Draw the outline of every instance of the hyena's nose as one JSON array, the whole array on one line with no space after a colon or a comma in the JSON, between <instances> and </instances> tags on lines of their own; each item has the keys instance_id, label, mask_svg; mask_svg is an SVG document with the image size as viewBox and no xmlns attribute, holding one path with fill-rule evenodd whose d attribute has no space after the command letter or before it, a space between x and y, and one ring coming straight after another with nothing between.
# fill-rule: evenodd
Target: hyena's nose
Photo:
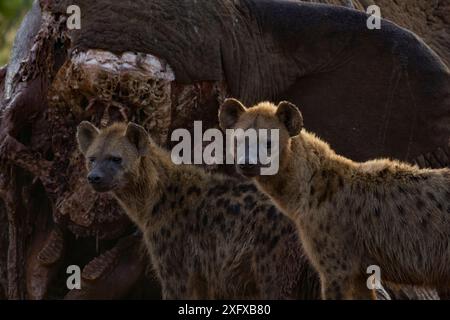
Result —
<instances>
[{"instance_id":1,"label":"hyena's nose","mask_svg":"<svg viewBox=\"0 0 450 320\"><path fill-rule=\"evenodd\" d=\"M97 184L101 182L103 177L97 173L93 173L89 174L87 178L89 182L89 183L93 184Z\"/></svg>"}]
</instances>

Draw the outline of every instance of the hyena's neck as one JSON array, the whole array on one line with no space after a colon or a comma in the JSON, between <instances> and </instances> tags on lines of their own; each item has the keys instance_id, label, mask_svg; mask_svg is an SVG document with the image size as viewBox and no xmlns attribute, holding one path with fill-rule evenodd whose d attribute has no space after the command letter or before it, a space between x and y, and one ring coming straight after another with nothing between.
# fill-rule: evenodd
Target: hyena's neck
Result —
<instances>
[{"instance_id":1,"label":"hyena's neck","mask_svg":"<svg viewBox=\"0 0 450 320\"><path fill-rule=\"evenodd\" d=\"M261 176L256 179L257 185L274 200L283 211L289 214L290 217L296 219L298 215L308 211L313 206L320 207L324 202L329 201L338 189L349 181L350 169L356 165L352 161L336 155L334 152L327 144L308 132L303 131L300 135L291 140L290 147L284 156L286 160L277 175L269 176Z\"/></svg>"},{"instance_id":2,"label":"hyena's neck","mask_svg":"<svg viewBox=\"0 0 450 320\"><path fill-rule=\"evenodd\" d=\"M137 172L132 174L128 178L129 182L125 187L114 193L116 197L132 220L136 223L141 230L158 227L160 221L165 215L155 214L154 210L163 199L170 183L170 177L175 165L171 162L170 157L166 151L155 145L151 145L150 152L150 156L143 157L139 160L141 161Z\"/></svg>"}]
</instances>

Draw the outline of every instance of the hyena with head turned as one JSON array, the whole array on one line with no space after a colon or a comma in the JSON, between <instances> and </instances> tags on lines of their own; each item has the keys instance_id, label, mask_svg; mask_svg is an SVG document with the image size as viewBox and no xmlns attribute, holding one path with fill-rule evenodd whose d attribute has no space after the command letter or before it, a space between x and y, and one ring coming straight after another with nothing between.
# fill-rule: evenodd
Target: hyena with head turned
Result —
<instances>
[{"instance_id":1,"label":"hyena with head turned","mask_svg":"<svg viewBox=\"0 0 450 320\"><path fill-rule=\"evenodd\" d=\"M279 129L279 145L274 155L279 158L279 172L271 176L258 175L261 164L250 166L240 165L237 169L243 174L253 178L258 188L270 196L284 213L296 222L305 252L321 277L322 297L328 299L373 298L373 291L368 289L366 269L374 264L380 267L382 281L440 288L450 287L450 169L423 169L400 162L383 159L357 163L338 155L324 142L312 134L303 130L303 118L297 107L285 101L276 106L266 102L247 109L237 100L229 99L221 106L219 117L222 128Z\"/></svg>"},{"instance_id":2,"label":"hyena with head turned","mask_svg":"<svg viewBox=\"0 0 450 320\"><path fill-rule=\"evenodd\" d=\"M172 163L169 153L155 144L143 128L135 124L115 124L101 131L87 121L78 126L77 138L80 150L86 157L89 182L97 192L112 192L126 212L143 233L145 243L156 273L162 285L163 297L167 299L266 299L315 298L320 297L320 286L317 275L304 256L294 224L277 210L266 196L258 192L253 184L222 176L209 174L194 166L179 166Z\"/></svg>"}]
</instances>

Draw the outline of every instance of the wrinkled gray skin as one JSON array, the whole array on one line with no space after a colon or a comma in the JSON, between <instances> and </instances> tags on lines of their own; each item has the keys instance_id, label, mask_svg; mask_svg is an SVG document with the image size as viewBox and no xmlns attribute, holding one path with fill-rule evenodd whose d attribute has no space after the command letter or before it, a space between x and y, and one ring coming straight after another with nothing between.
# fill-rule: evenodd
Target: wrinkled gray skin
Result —
<instances>
[{"instance_id":1,"label":"wrinkled gray skin","mask_svg":"<svg viewBox=\"0 0 450 320\"><path fill-rule=\"evenodd\" d=\"M417 36L386 20L382 21L381 30L369 30L366 26L367 14L348 8L291 1L261 0L222 1L166 0L122 2L102 0L93 2L86 0L70 0L49 7L54 12L63 12L69 2L78 4L83 12L82 29L73 31L73 47L80 49L97 48L115 52L132 51L150 53L163 58L174 68L178 82L185 83L208 80L226 80L232 95L251 105L261 100L289 100L298 105L308 121L305 126L329 142L339 153L358 161L379 157L391 157L412 162L421 155L447 147L450 134L450 76L448 68L434 52ZM449 165L448 155L441 153L426 163L431 166ZM129 23L137 18L146 24Z\"/></svg>"}]
</instances>

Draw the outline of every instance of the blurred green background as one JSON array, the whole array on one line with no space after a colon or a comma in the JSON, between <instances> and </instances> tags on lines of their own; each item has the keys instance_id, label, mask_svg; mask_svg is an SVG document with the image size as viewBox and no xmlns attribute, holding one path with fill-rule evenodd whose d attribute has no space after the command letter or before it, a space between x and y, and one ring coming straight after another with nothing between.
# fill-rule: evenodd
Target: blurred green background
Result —
<instances>
[{"instance_id":1,"label":"blurred green background","mask_svg":"<svg viewBox=\"0 0 450 320\"><path fill-rule=\"evenodd\" d=\"M17 29L18 29L23 18L26 13L31 7L33 0L0 0L0 67L8 63L9 57L10 52Z\"/></svg>"}]
</instances>

